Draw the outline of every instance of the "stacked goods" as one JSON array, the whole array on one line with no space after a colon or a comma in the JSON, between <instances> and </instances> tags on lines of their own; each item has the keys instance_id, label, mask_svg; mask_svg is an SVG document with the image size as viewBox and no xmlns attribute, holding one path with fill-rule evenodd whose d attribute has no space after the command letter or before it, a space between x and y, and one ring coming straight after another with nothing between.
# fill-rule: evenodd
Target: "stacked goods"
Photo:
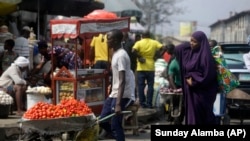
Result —
<instances>
[{"instance_id":1,"label":"stacked goods","mask_svg":"<svg viewBox=\"0 0 250 141\"><path fill-rule=\"evenodd\" d=\"M43 95L50 94L52 93L52 91L50 87L41 86L31 87L29 85L26 91L26 93L41 94L45 94Z\"/></svg>"},{"instance_id":2,"label":"stacked goods","mask_svg":"<svg viewBox=\"0 0 250 141\"><path fill-rule=\"evenodd\" d=\"M10 95L3 91L0 91L0 105L9 105L13 104L13 99Z\"/></svg>"},{"instance_id":3,"label":"stacked goods","mask_svg":"<svg viewBox=\"0 0 250 141\"><path fill-rule=\"evenodd\" d=\"M61 82L60 89L60 90L69 91L73 91L74 89L74 84L70 82L63 82L62 84Z\"/></svg>"},{"instance_id":4,"label":"stacked goods","mask_svg":"<svg viewBox=\"0 0 250 141\"><path fill-rule=\"evenodd\" d=\"M70 99L74 98L74 92L73 94L74 87L73 83L69 82L64 82L62 83L61 83L60 87L59 98L60 102L62 100Z\"/></svg>"},{"instance_id":5,"label":"stacked goods","mask_svg":"<svg viewBox=\"0 0 250 141\"><path fill-rule=\"evenodd\" d=\"M60 102L62 100L70 99L74 98L74 93L72 92L59 92L59 98Z\"/></svg>"},{"instance_id":6,"label":"stacked goods","mask_svg":"<svg viewBox=\"0 0 250 141\"><path fill-rule=\"evenodd\" d=\"M92 111L85 102L76 100L77 99L64 99L66 100L62 100L59 104L55 105L43 102L39 102L32 107L27 111L24 113L23 117L27 119L33 120L40 119L52 119L56 118L75 117L87 115L92 113Z\"/></svg>"},{"instance_id":7,"label":"stacked goods","mask_svg":"<svg viewBox=\"0 0 250 141\"><path fill-rule=\"evenodd\" d=\"M13 99L10 95L3 91L0 91L0 118L7 118L9 114L10 110L11 104L13 104Z\"/></svg>"}]
</instances>

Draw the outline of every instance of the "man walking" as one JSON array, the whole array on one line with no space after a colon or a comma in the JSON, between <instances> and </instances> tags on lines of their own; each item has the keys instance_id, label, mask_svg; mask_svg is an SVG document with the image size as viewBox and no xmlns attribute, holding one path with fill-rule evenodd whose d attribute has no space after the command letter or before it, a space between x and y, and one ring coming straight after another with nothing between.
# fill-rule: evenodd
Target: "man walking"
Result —
<instances>
[{"instance_id":1,"label":"man walking","mask_svg":"<svg viewBox=\"0 0 250 141\"><path fill-rule=\"evenodd\" d=\"M108 32L107 37L107 43L109 48L112 48L114 52L112 58L111 65L112 75L113 73L112 82L112 87L111 92L109 96L105 101L100 117L101 118L111 114L112 113L116 113L116 115L115 116L111 118L111 125L110 127L110 122L106 122L100 123L100 126L106 131L112 135L116 140L117 141L125 141L125 137L124 132L122 125L122 122L123 116L120 112L126 109L125 108L133 104L134 100L135 100L134 91L135 87L133 83L132 82L134 79L134 75L130 68L130 59L128 55L124 49L122 47L121 43L123 38L123 34L122 31L118 30L113 30L110 32Z\"/></svg>"}]
</instances>

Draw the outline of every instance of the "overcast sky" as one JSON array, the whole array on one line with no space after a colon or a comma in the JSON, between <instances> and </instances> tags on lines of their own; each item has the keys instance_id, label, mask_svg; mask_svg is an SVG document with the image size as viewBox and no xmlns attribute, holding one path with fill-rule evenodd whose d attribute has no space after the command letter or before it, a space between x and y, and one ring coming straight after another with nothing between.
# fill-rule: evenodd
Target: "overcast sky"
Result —
<instances>
[{"instance_id":1,"label":"overcast sky","mask_svg":"<svg viewBox=\"0 0 250 141\"><path fill-rule=\"evenodd\" d=\"M198 26L197 27L198 30L202 30L203 31L209 35L210 34L210 30L209 26L217 21L221 19L225 19L229 18L230 12L231 11L240 13L241 12L246 10L250 10L250 0L183 0L177 4L177 6L182 7L186 9L184 14L180 15L176 15L172 17L171 16L172 25L165 25L163 32L168 35L178 35L179 33L179 22L184 21L197 21Z\"/></svg>"}]
</instances>

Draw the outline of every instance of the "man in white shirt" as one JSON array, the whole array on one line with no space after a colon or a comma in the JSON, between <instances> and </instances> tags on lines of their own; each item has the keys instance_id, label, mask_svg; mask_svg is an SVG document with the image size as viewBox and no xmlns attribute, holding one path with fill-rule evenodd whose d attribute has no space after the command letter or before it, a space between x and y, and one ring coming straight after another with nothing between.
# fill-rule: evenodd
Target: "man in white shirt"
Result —
<instances>
[{"instance_id":1,"label":"man in white shirt","mask_svg":"<svg viewBox=\"0 0 250 141\"><path fill-rule=\"evenodd\" d=\"M118 30L113 30L107 33L107 43L109 48L113 48L114 53L113 54L111 63L112 75L113 75L112 80L112 87L111 92L109 96L105 101L100 117L101 118L102 118L113 113L117 114L111 118L111 125L110 127L110 122L106 122L100 123L100 126L106 131L112 135L116 140L117 141L125 141L125 137L122 125L123 114L122 116L121 112L127 107L133 104L135 97L134 93L135 89L135 81L133 84L134 78L133 73L130 66L131 65L129 56L128 55L126 51L122 48L121 43L123 38L123 34L122 31Z\"/></svg>"},{"instance_id":2,"label":"man in white shirt","mask_svg":"<svg viewBox=\"0 0 250 141\"><path fill-rule=\"evenodd\" d=\"M22 111L23 105L22 98L25 93L27 86L26 88L27 82L22 77L22 72L25 71L29 64L29 60L27 58L20 56L11 64L11 65L8 69L4 71L0 78L0 88L4 89L6 92L10 94L15 93L16 102L17 108L17 115L22 115Z\"/></svg>"}]
</instances>

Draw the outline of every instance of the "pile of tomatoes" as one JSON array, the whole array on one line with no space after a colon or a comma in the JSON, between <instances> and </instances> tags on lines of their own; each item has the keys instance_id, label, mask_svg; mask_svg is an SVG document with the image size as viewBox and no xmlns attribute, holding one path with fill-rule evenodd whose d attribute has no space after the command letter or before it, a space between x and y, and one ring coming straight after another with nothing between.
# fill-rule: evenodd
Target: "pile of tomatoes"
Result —
<instances>
[{"instance_id":1,"label":"pile of tomatoes","mask_svg":"<svg viewBox=\"0 0 250 141\"><path fill-rule=\"evenodd\" d=\"M31 108L24 113L23 117L27 119L33 119L31 120L38 119L51 119L55 118L72 117L88 115L88 114L92 113L92 111L85 102L76 100L76 99L71 98L73 99L68 99L62 100L59 104L55 105L43 102L39 102L36 104Z\"/></svg>"}]
</instances>

